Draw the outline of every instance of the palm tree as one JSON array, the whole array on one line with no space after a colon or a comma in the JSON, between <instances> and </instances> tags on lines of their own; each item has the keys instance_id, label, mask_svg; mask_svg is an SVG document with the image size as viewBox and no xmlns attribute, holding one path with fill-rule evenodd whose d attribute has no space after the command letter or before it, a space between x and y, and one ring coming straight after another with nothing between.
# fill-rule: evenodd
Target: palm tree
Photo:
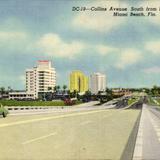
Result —
<instances>
[{"instance_id":1,"label":"palm tree","mask_svg":"<svg viewBox=\"0 0 160 160\"><path fill-rule=\"evenodd\" d=\"M59 92L60 88L59 84L57 87L57 91Z\"/></svg>"},{"instance_id":2,"label":"palm tree","mask_svg":"<svg viewBox=\"0 0 160 160\"><path fill-rule=\"evenodd\" d=\"M109 93L107 94L112 94L112 89L106 87L106 91L105 89L106 94Z\"/></svg>"},{"instance_id":3,"label":"palm tree","mask_svg":"<svg viewBox=\"0 0 160 160\"><path fill-rule=\"evenodd\" d=\"M87 103L87 101L91 100L91 91L88 90L88 92L87 90L83 96L83 98Z\"/></svg>"},{"instance_id":4,"label":"palm tree","mask_svg":"<svg viewBox=\"0 0 160 160\"><path fill-rule=\"evenodd\" d=\"M54 91L56 94L57 90L57 86L54 87Z\"/></svg>"},{"instance_id":5,"label":"palm tree","mask_svg":"<svg viewBox=\"0 0 160 160\"><path fill-rule=\"evenodd\" d=\"M3 98L3 94L5 93L5 88L3 87L0 88L0 93Z\"/></svg>"},{"instance_id":6,"label":"palm tree","mask_svg":"<svg viewBox=\"0 0 160 160\"><path fill-rule=\"evenodd\" d=\"M54 93L58 94L57 93L59 92L60 88L59 84L58 86L55 86L54 89Z\"/></svg>"},{"instance_id":7,"label":"palm tree","mask_svg":"<svg viewBox=\"0 0 160 160\"><path fill-rule=\"evenodd\" d=\"M159 87L155 85L154 85L152 89L151 90L152 94L155 96L157 96L159 93Z\"/></svg>"},{"instance_id":8,"label":"palm tree","mask_svg":"<svg viewBox=\"0 0 160 160\"><path fill-rule=\"evenodd\" d=\"M6 92L5 90L6 95L7 93L8 95L11 90L11 88L12 87L8 86Z\"/></svg>"},{"instance_id":9,"label":"palm tree","mask_svg":"<svg viewBox=\"0 0 160 160\"><path fill-rule=\"evenodd\" d=\"M3 87L0 88L0 93L5 93L5 88Z\"/></svg>"},{"instance_id":10,"label":"palm tree","mask_svg":"<svg viewBox=\"0 0 160 160\"><path fill-rule=\"evenodd\" d=\"M106 87L105 93L106 91L106 95L109 100L113 99L113 94L111 89L107 88Z\"/></svg>"},{"instance_id":11,"label":"palm tree","mask_svg":"<svg viewBox=\"0 0 160 160\"><path fill-rule=\"evenodd\" d=\"M73 97L75 97L76 98L78 93L77 89L76 91L75 89L73 92Z\"/></svg>"},{"instance_id":12,"label":"palm tree","mask_svg":"<svg viewBox=\"0 0 160 160\"><path fill-rule=\"evenodd\" d=\"M67 85L63 85L63 92L64 94L67 88Z\"/></svg>"}]
</instances>

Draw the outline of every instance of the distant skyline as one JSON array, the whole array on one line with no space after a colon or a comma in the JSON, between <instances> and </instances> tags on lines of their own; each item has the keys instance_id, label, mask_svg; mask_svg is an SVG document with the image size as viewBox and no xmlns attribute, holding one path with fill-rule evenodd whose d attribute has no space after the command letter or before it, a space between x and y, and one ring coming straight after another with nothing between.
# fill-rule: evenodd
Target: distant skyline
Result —
<instances>
[{"instance_id":1,"label":"distant skyline","mask_svg":"<svg viewBox=\"0 0 160 160\"><path fill-rule=\"evenodd\" d=\"M69 73L74 70L80 70L89 76L91 74L95 72L100 72L107 75L107 87L150 87L154 85L160 85L160 12L157 11L157 17L115 17L111 16L111 12L76 12L72 11L72 7L76 6L125 7L138 6L136 7L146 6L155 7L160 6L160 2L156 1L138 1L130 2L129 0L121 1L97 1L57 0L8 0L6 1L0 1L0 85L5 87L10 86L15 89L25 89L25 70L34 66L38 60L52 60L52 65L56 68L57 78L57 85L61 85L66 84L68 87L69 77Z\"/></svg>"}]
</instances>

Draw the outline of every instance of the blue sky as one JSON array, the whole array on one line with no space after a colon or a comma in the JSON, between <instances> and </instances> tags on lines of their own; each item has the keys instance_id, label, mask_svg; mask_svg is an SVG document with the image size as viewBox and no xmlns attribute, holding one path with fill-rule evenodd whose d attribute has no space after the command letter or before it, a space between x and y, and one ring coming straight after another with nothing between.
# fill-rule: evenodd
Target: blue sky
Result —
<instances>
[{"instance_id":1,"label":"blue sky","mask_svg":"<svg viewBox=\"0 0 160 160\"><path fill-rule=\"evenodd\" d=\"M45 59L51 60L57 72L57 84L61 85L66 84L68 85L69 77L69 73L73 70L79 69L89 76L92 72L101 72L107 75L107 87L150 87L154 85L160 85L160 65L159 61L160 57L160 12L156 12L157 16L155 17L113 17L111 12L90 12L72 12L72 6L84 6L117 7L126 7L130 8L132 6L137 7L144 6L155 7L160 6L160 2L154 0L151 4L149 1L137 1L131 2L127 1L95 1L59 0L32 0L28 1L22 0L9 0L5 1L0 1L0 86L10 86L15 89L25 89L25 70L36 65L36 61Z\"/></svg>"}]
</instances>

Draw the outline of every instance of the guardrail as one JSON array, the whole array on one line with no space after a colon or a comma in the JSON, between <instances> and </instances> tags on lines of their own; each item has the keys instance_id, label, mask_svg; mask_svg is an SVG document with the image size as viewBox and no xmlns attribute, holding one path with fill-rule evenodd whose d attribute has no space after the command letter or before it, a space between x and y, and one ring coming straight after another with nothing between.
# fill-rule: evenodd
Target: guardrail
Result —
<instances>
[{"instance_id":1,"label":"guardrail","mask_svg":"<svg viewBox=\"0 0 160 160\"><path fill-rule=\"evenodd\" d=\"M58 109L62 108L63 110L64 106L5 106L5 108L7 108L9 110L39 110L44 109L42 110L47 109ZM65 108L68 107L70 106L65 106Z\"/></svg>"}]
</instances>

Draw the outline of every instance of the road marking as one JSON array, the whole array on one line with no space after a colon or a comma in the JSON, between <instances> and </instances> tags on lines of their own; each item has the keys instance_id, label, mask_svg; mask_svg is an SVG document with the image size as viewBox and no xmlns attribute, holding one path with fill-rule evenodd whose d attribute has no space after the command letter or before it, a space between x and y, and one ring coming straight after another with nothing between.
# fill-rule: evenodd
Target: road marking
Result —
<instances>
[{"instance_id":1,"label":"road marking","mask_svg":"<svg viewBox=\"0 0 160 160\"><path fill-rule=\"evenodd\" d=\"M86 115L91 114L103 112L108 112L108 110L103 109L105 110L90 111L84 112L74 113L62 115L53 116L49 117L45 117L36 119L33 119L21 121L8 123L2 124L1 123L0 128L11 126L19 125L24 124L36 122L48 120L55 119L64 118L76 116Z\"/></svg>"},{"instance_id":2,"label":"road marking","mask_svg":"<svg viewBox=\"0 0 160 160\"><path fill-rule=\"evenodd\" d=\"M93 122L91 121L86 121L79 124L81 125L85 125Z\"/></svg>"},{"instance_id":3,"label":"road marking","mask_svg":"<svg viewBox=\"0 0 160 160\"><path fill-rule=\"evenodd\" d=\"M44 139L57 134L57 132L56 132L46 135L36 138L26 141L22 143L23 145L27 144L40 140Z\"/></svg>"}]
</instances>

